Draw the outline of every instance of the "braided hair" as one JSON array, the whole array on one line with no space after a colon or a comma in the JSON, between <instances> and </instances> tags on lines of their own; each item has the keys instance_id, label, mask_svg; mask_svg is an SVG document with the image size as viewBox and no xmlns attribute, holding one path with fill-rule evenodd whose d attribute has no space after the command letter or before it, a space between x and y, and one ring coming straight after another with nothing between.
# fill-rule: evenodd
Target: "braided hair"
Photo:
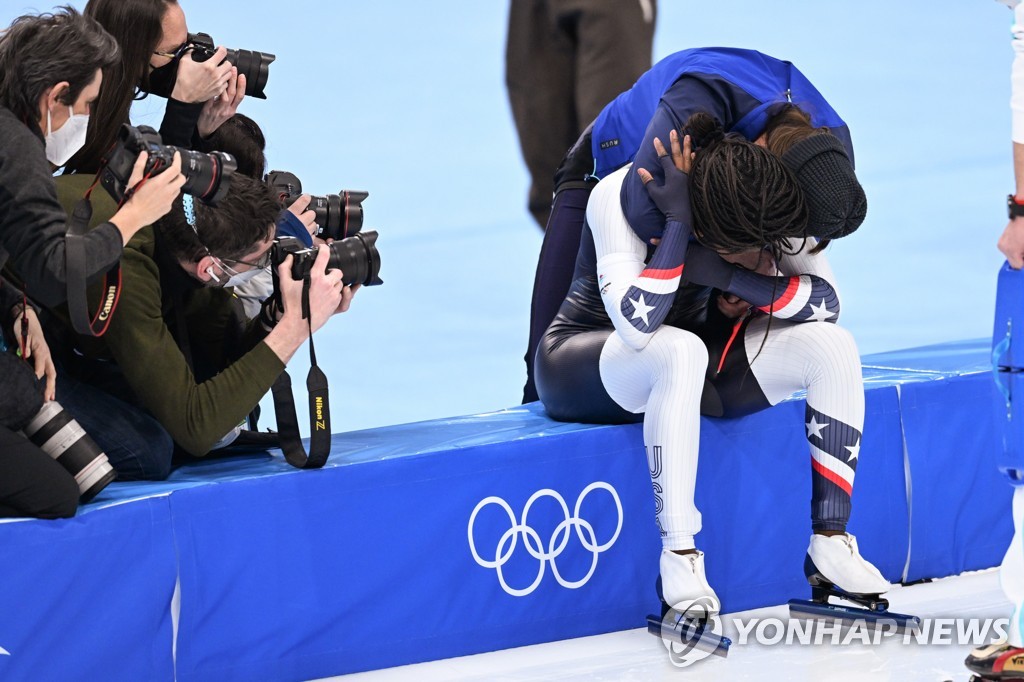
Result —
<instances>
[{"instance_id":1,"label":"braided hair","mask_svg":"<svg viewBox=\"0 0 1024 682\"><path fill-rule=\"evenodd\" d=\"M696 113L689 118L683 129L684 134L689 134L696 154L690 173L690 191L694 234L703 245L720 252L734 253L768 246L778 260L790 237L805 238L808 221L808 213L803 194L795 176L775 155L735 134L726 135L718 122L706 113Z\"/></svg>"}]
</instances>

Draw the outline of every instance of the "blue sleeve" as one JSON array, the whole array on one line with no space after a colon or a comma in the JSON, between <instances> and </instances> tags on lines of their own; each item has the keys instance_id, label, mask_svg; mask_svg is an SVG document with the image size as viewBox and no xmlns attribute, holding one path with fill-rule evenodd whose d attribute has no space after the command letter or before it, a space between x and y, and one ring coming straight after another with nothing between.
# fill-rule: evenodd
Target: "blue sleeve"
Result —
<instances>
[{"instance_id":1,"label":"blue sleeve","mask_svg":"<svg viewBox=\"0 0 1024 682\"><path fill-rule=\"evenodd\" d=\"M307 247L313 247L313 239L303 223L289 210L283 210L279 216L276 224L278 237L293 237L297 238Z\"/></svg>"},{"instance_id":2,"label":"blue sleeve","mask_svg":"<svg viewBox=\"0 0 1024 682\"><path fill-rule=\"evenodd\" d=\"M647 169L657 181L663 180L663 173L652 142L656 136L667 146L671 129L680 129L693 113L704 112L721 122L725 130L729 131L735 123L750 111L759 106L760 102L735 85L718 76L685 76L676 81L663 95L634 159L634 166ZM621 192L622 208L628 221L638 236L646 243L652 238L661 236L666 219L653 203L636 173L631 173L623 184Z\"/></svg>"}]
</instances>

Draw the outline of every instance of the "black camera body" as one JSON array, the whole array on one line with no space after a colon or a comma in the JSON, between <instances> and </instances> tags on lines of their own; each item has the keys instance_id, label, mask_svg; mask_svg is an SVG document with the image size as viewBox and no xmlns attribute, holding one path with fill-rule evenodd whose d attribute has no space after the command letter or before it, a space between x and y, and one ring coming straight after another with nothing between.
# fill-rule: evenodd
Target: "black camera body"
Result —
<instances>
[{"instance_id":1,"label":"black camera body","mask_svg":"<svg viewBox=\"0 0 1024 682\"><path fill-rule=\"evenodd\" d=\"M246 78L246 96L267 99L264 91L269 75L269 65L277 59L275 55L263 52L240 49L236 50L228 49L226 60L238 69L238 74L244 74ZM216 46L211 36L204 33L189 34L187 38L192 47L191 54L194 61L201 62L208 61L216 51Z\"/></svg>"},{"instance_id":2,"label":"black camera body","mask_svg":"<svg viewBox=\"0 0 1024 682\"><path fill-rule=\"evenodd\" d=\"M343 283L347 286L358 284L372 286L384 284L379 275L381 261L376 245L378 235L377 231L369 231L328 244L331 253L326 270L341 269L343 273ZM309 248L293 237L283 237L277 239L272 247L271 256L276 285L276 271L288 255L293 255L291 271L292 277L297 280L301 280L310 273L318 253L317 248Z\"/></svg>"},{"instance_id":3,"label":"black camera body","mask_svg":"<svg viewBox=\"0 0 1024 682\"><path fill-rule=\"evenodd\" d=\"M144 151L148 153L145 171L147 176L157 175L167 169L173 162L174 152L180 153L182 161L182 172L187 179L181 191L213 206L229 191L231 177L238 167L234 157L221 151L208 154L162 144L162 139L157 131L147 126L134 127L125 123L119 132L117 141L101 160L100 181L111 196L119 202L124 200L133 168L140 153Z\"/></svg>"},{"instance_id":4,"label":"black camera body","mask_svg":"<svg viewBox=\"0 0 1024 682\"><path fill-rule=\"evenodd\" d=\"M363 225L364 213L362 203L368 196L368 191L342 190L337 194L331 194L324 196L311 196L310 203L307 209L315 212L318 229L314 236L324 239L341 240L360 233ZM297 176L289 172L276 170L268 173L265 179L265 183L283 208L290 206L302 193L302 184Z\"/></svg>"}]
</instances>

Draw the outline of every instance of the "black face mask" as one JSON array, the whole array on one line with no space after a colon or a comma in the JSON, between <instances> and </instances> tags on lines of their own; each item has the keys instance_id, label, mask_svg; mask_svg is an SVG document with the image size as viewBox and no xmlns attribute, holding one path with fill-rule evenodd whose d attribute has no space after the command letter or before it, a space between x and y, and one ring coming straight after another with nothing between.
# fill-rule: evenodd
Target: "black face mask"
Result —
<instances>
[{"instance_id":1,"label":"black face mask","mask_svg":"<svg viewBox=\"0 0 1024 682\"><path fill-rule=\"evenodd\" d=\"M175 60L163 66L151 70L148 76L148 78L144 77L140 86L140 91L170 99L176 83L177 74L179 62Z\"/></svg>"}]
</instances>

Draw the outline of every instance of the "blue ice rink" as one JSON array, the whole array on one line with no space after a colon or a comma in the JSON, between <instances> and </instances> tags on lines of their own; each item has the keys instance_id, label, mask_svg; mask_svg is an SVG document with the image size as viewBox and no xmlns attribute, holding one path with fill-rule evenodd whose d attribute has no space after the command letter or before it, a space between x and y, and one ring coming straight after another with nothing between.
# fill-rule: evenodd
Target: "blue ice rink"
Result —
<instances>
[{"instance_id":1,"label":"blue ice rink","mask_svg":"<svg viewBox=\"0 0 1024 682\"><path fill-rule=\"evenodd\" d=\"M318 356L332 381L335 430L339 431L489 410L518 403L525 374L523 363L532 281L541 235L524 208L527 184L504 88L505 2L377 0L373 2L294 0L290 2L182 0L192 30L210 32L219 43L276 53L265 101L247 100L240 108L265 127L271 167L296 171L308 190L321 194L345 188L369 189L368 225L381 231L384 287L361 291L351 312L332 321L317 337ZM655 59L685 47L720 45L754 48L793 62L815 83L851 125L859 173L869 197L868 219L856 234L833 245L829 252L844 294L844 320L866 353L991 334L996 271L1002 260L994 245L1005 223L1004 197L1012 188L1009 130L1010 11L991 0L829 3L800 0L767 4L665 0L660 2ZM0 26L25 11L50 9L48 4L2 0ZM134 123L159 123L160 100L142 103ZM291 375L301 384L306 353L298 352Z\"/></svg>"}]
</instances>

